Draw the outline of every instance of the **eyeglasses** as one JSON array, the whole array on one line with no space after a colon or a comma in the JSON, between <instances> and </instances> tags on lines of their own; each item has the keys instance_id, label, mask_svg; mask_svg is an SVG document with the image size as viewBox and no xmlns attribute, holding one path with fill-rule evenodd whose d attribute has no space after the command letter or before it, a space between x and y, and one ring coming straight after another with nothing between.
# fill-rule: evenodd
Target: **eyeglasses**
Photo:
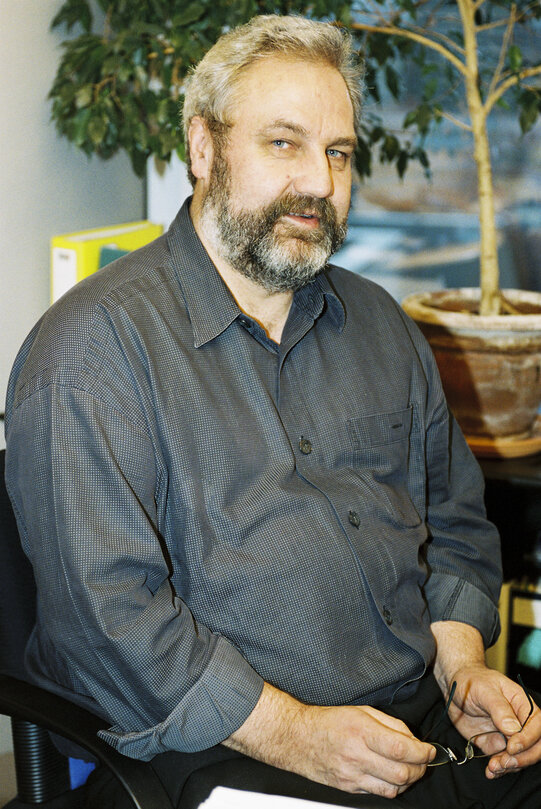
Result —
<instances>
[{"instance_id":1,"label":"eyeglasses","mask_svg":"<svg viewBox=\"0 0 541 809\"><path fill-rule=\"evenodd\" d=\"M506 749L508 740L504 734L498 731L487 731L474 735L467 741L463 756L457 755L452 749L435 742L428 741L428 737L432 734L446 717L458 683L453 682L448 699L441 717L422 740L432 745L436 750L436 756L428 765L429 767L445 765L451 763L462 765L473 759L480 758L486 758L502 752ZM529 702L530 710L521 728L525 726L533 711L534 705L519 673L516 677ZM485 753L477 744L481 738L489 741L491 752Z\"/></svg>"}]
</instances>

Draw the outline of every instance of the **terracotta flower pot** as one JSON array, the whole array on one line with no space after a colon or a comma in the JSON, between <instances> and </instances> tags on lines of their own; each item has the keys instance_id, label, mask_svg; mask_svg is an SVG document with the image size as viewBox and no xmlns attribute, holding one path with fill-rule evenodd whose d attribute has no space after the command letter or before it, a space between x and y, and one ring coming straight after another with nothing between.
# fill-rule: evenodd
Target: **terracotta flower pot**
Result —
<instances>
[{"instance_id":1,"label":"terracotta flower pot","mask_svg":"<svg viewBox=\"0 0 541 809\"><path fill-rule=\"evenodd\" d=\"M449 404L470 443L481 445L496 441L496 451L478 454L497 454L502 441L523 443L526 451L503 452L504 456L541 450L535 443L539 426L538 412L541 401L541 293L516 290L503 290L504 297L521 313L484 317L474 314L479 302L479 289L451 289L410 295L403 302L403 308L416 321L433 349Z\"/></svg>"}]
</instances>

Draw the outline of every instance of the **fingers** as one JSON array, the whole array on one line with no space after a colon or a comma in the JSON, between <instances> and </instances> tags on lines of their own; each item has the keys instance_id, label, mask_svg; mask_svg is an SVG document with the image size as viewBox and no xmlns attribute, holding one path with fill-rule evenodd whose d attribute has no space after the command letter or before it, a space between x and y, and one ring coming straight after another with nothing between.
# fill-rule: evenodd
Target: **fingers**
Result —
<instances>
[{"instance_id":1,"label":"fingers","mask_svg":"<svg viewBox=\"0 0 541 809\"><path fill-rule=\"evenodd\" d=\"M508 737L521 731L522 724L513 705L513 699L509 699L503 694L497 692L492 697L489 708L489 714L495 727ZM517 691L519 698L525 699L525 695ZM515 696L514 701L518 709L517 699Z\"/></svg>"},{"instance_id":2,"label":"fingers","mask_svg":"<svg viewBox=\"0 0 541 809\"><path fill-rule=\"evenodd\" d=\"M368 707L348 708L348 722L341 725L341 741L342 745L339 756L332 762L334 771L330 776L335 786L350 792L367 792L388 798L395 797L424 775L427 764L436 753L433 747L416 739L402 722Z\"/></svg>"},{"instance_id":3,"label":"fingers","mask_svg":"<svg viewBox=\"0 0 541 809\"><path fill-rule=\"evenodd\" d=\"M390 759L383 755L367 750L362 757L362 763L358 761L341 762L339 781L336 785L341 789L354 793L366 792L388 798L393 798L400 794L423 776L426 769L426 764L419 765Z\"/></svg>"},{"instance_id":4,"label":"fingers","mask_svg":"<svg viewBox=\"0 0 541 809\"><path fill-rule=\"evenodd\" d=\"M491 758L487 768L487 777L497 777L532 765L541 761L541 712L538 707L534 705L534 710L532 714L527 720L523 728L509 738L506 750L500 754Z\"/></svg>"},{"instance_id":5,"label":"fingers","mask_svg":"<svg viewBox=\"0 0 541 809\"><path fill-rule=\"evenodd\" d=\"M432 745L421 741L416 738L402 721L370 708L364 708L365 712L373 716L374 721L368 725L366 738L369 749L375 753L388 759L397 762L415 765L425 765L436 755Z\"/></svg>"},{"instance_id":6,"label":"fingers","mask_svg":"<svg viewBox=\"0 0 541 809\"><path fill-rule=\"evenodd\" d=\"M471 671L467 669L457 673L456 678L458 685L454 701L449 712L456 727L466 738L496 729L509 739L527 732L527 740L522 736L522 744L530 746L538 737L538 728L531 725L529 719L525 729L521 730L530 710L530 704L524 691L519 685L500 673L487 668L481 669L476 668Z\"/></svg>"},{"instance_id":7,"label":"fingers","mask_svg":"<svg viewBox=\"0 0 541 809\"><path fill-rule=\"evenodd\" d=\"M507 751L518 758L521 766L528 766L541 760L541 711L532 716L527 725L520 733L514 735L508 742Z\"/></svg>"}]
</instances>

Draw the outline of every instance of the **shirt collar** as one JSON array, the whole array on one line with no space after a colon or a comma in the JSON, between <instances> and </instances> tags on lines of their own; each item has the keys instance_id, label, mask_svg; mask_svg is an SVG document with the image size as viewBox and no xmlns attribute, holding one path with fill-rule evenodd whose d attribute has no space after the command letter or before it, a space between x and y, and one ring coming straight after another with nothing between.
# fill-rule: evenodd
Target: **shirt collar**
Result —
<instances>
[{"instance_id":1,"label":"shirt collar","mask_svg":"<svg viewBox=\"0 0 541 809\"><path fill-rule=\"evenodd\" d=\"M328 278L328 273L333 265L329 265L326 271L317 276L312 282L295 293L294 303L297 308L304 311L315 320L323 311L326 303L325 314L338 331L342 331L345 324L345 310L342 302L334 290Z\"/></svg>"},{"instance_id":2,"label":"shirt collar","mask_svg":"<svg viewBox=\"0 0 541 809\"><path fill-rule=\"evenodd\" d=\"M175 272L186 304L194 335L194 347L198 348L220 335L242 313L204 248L195 230L189 212L191 197L184 202L167 234L167 238ZM325 274L321 274L310 284L295 293L294 305L315 319L322 313L326 299L327 305L326 314L337 329L341 331L345 322L345 314L343 305L337 296Z\"/></svg>"}]
</instances>

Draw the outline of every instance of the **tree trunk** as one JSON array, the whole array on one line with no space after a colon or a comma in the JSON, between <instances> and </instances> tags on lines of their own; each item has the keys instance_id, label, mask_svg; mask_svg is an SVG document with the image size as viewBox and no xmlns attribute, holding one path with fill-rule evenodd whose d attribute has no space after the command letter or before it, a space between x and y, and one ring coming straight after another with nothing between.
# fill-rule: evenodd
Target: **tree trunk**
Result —
<instances>
[{"instance_id":1,"label":"tree trunk","mask_svg":"<svg viewBox=\"0 0 541 809\"><path fill-rule=\"evenodd\" d=\"M490 151L486 125L486 114L478 87L479 78L478 71L476 26L474 17L476 5L470 0L457 0L462 20L464 35L466 73L465 77L466 95L474 139L474 158L477 166L480 232L480 280L481 294L480 315L499 315L501 298L499 287L499 274L497 240L494 204L494 195Z\"/></svg>"}]
</instances>

